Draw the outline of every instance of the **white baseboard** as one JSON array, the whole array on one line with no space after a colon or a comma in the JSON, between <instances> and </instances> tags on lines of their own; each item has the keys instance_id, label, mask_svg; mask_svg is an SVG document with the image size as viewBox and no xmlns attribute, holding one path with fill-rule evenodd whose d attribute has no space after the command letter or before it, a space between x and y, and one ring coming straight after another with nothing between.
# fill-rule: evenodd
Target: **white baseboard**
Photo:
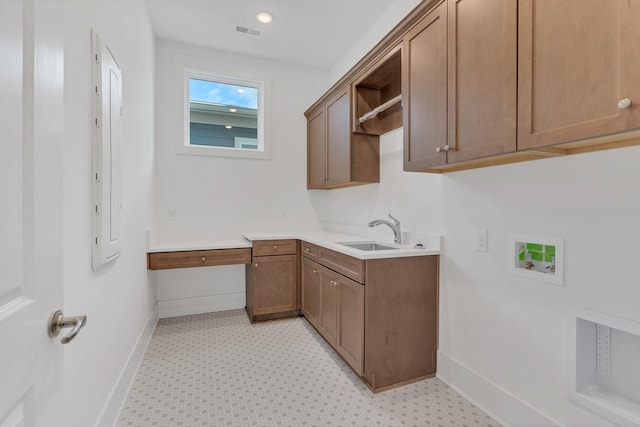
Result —
<instances>
[{"instance_id":1,"label":"white baseboard","mask_svg":"<svg viewBox=\"0 0 640 427\"><path fill-rule=\"evenodd\" d=\"M504 426L535 426L539 427L554 426L560 426L561 424L553 420L509 392L503 389L456 360L438 350L437 377L480 409Z\"/></svg>"},{"instance_id":2,"label":"white baseboard","mask_svg":"<svg viewBox=\"0 0 640 427\"><path fill-rule=\"evenodd\" d=\"M158 306L155 305L148 317L147 321L136 342L118 378L109 395L95 424L96 427L110 427L115 426L127 396L152 335L158 320Z\"/></svg>"},{"instance_id":3,"label":"white baseboard","mask_svg":"<svg viewBox=\"0 0 640 427\"><path fill-rule=\"evenodd\" d=\"M159 310L159 317L163 318L222 311L244 308L246 304L246 292L233 293L199 297L160 301L158 302Z\"/></svg>"}]
</instances>

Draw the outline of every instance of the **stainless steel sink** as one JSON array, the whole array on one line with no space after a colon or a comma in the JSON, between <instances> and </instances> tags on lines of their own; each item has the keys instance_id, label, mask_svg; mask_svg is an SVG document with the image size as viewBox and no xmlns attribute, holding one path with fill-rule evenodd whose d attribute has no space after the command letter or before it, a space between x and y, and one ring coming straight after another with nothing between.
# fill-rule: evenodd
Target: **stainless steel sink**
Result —
<instances>
[{"instance_id":1,"label":"stainless steel sink","mask_svg":"<svg viewBox=\"0 0 640 427\"><path fill-rule=\"evenodd\" d=\"M394 250L400 249L399 248L391 246L376 242L356 242L352 243L339 243L339 244L355 249L366 251Z\"/></svg>"}]
</instances>

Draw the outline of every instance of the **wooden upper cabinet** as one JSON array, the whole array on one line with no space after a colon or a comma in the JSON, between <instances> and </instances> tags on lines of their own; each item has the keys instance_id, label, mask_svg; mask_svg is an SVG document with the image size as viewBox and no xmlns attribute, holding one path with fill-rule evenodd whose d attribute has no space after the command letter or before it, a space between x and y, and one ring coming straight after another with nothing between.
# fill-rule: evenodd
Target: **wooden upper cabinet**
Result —
<instances>
[{"instance_id":1,"label":"wooden upper cabinet","mask_svg":"<svg viewBox=\"0 0 640 427\"><path fill-rule=\"evenodd\" d=\"M322 108L317 110L309 116L308 120L307 141L308 148L307 163L308 189L323 189L325 184L326 174L326 111Z\"/></svg>"},{"instance_id":2,"label":"wooden upper cabinet","mask_svg":"<svg viewBox=\"0 0 640 427\"><path fill-rule=\"evenodd\" d=\"M404 169L410 171L423 171L454 163L512 152L516 151L517 63L517 0L499 0L488 2L481 0L449 0L436 8L405 36L403 43L403 71L402 78L404 102Z\"/></svg>"},{"instance_id":3,"label":"wooden upper cabinet","mask_svg":"<svg viewBox=\"0 0 640 427\"><path fill-rule=\"evenodd\" d=\"M308 189L327 189L379 182L379 139L376 135L353 134L351 124L351 110L350 85L345 85L323 105L307 115L308 158L307 162L308 172Z\"/></svg>"},{"instance_id":4,"label":"wooden upper cabinet","mask_svg":"<svg viewBox=\"0 0 640 427\"><path fill-rule=\"evenodd\" d=\"M348 88L329 101L326 107L327 125L327 178L326 186L333 186L347 183L351 181L350 152L351 145L350 140L351 136L350 119L350 101Z\"/></svg>"},{"instance_id":5,"label":"wooden upper cabinet","mask_svg":"<svg viewBox=\"0 0 640 427\"><path fill-rule=\"evenodd\" d=\"M517 63L517 0L448 0L448 139L447 163L453 163L516 151Z\"/></svg>"},{"instance_id":6,"label":"wooden upper cabinet","mask_svg":"<svg viewBox=\"0 0 640 427\"><path fill-rule=\"evenodd\" d=\"M523 150L597 136L621 132L640 127L640 81L638 77L640 66L640 3L636 0L520 0L519 5L518 149ZM625 99L631 100L632 106L619 109L618 102Z\"/></svg>"},{"instance_id":7,"label":"wooden upper cabinet","mask_svg":"<svg viewBox=\"0 0 640 427\"><path fill-rule=\"evenodd\" d=\"M402 76L404 151L404 171L419 171L446 163L446 154L435 151L439 147L444 147L447 143L447 11L445 2L431 12L403 37Z\"/></svg>"}]
</instances>

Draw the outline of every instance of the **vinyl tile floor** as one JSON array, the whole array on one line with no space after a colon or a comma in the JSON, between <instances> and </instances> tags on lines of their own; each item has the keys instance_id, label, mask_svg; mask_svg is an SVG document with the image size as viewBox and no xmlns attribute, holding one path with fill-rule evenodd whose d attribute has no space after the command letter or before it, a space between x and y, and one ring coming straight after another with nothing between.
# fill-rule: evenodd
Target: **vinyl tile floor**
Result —
<instances>
[{"instance_id":1,"label":"vinyl tile floor","mask_svg":"<svg viewBox=\"0 0 640 427\"><path fill-rule=\"evenodd\" d=\"M234 426L352 426L486 427L500 425L438 379L430 379L376 394L370 391L306 320L297 318L250 324L243 309L163 319L158 323L118 420L117 427Z\"/></svg>"}]
</instances>

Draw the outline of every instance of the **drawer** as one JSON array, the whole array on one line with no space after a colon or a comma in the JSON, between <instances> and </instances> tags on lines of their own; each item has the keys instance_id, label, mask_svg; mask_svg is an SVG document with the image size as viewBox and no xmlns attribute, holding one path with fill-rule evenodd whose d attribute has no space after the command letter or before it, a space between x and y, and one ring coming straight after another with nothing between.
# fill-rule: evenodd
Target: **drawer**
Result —
<instances>
[{"instance_id":1,"label":"drawer","mask_svg":"<svg viewBox=\"0 0 640 427\"><path fill-rule=\"evenodd\" d=\"M318 246L315 245L304 241L301 241L301 254L306 257L315 261L317 261L318 257Z\"/></svg>"},{"instance_id":2,"label":"drawer","mask_svg":"<svg viewBox=\"0 0 640 427\"><path fill-rule=\"evenodd\" d=\"M148 254L148 269L153 270L210 266L237 264L247 264L251 262L251 252L250 248L239 248L235 249L221 249L211 250L189 251L161 252Z\"/></svg>"},{"instance_id":3,"label":"drawer","mask_svg":"<svg viewBox=\"0 0 640 427\"><path fill-rule=\"evenodd\" d=\"M297 254L297 240L262 240L253 242L253 257L260 256L287 255L293 255Z\"/></svg>"},{"instance_id":4,"label":"drawer","mask_svg":"<svg viewBox=\"0 0 640 427\"><path fill-rule=\"evenodd\" d=\"M318 247L318 262L323 265L359 283L365 283L364 261L335 251L322 247Z\"/></svg>"}]
</instances>

